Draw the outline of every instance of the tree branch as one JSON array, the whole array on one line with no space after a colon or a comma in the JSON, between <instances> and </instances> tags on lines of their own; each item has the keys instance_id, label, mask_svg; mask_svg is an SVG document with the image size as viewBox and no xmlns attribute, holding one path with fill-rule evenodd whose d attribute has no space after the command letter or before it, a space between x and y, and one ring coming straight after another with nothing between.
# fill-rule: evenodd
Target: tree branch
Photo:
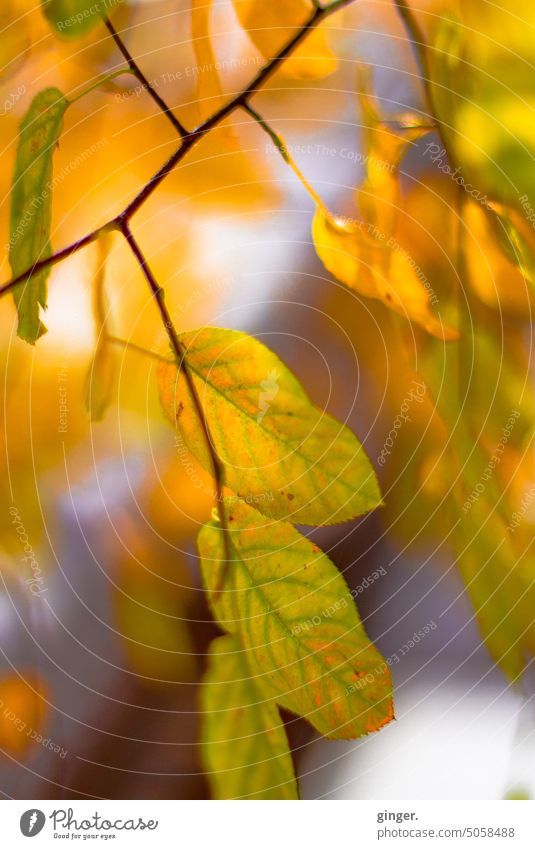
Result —
<instances>
[{"instance_id":1,"label":"tree branch","mask_svg":"<svg viewBox=\"0 0 535 849\"><path fill-rule=\"evenodd\" d=\"M140 82L161 110L166 116L180 136L183 138L187 136L188 132L178 119L174 115L170 108L146 77L132 56L108 17L104 14L103 21L120 51L127 62L131 71Z\"/></svg>"},{"instance_id":2,"label":"tree branch","mask_svg":"<svg viewBox=\"0 0 535 849\"><path fill-rule=\"evenodd\" d=\"M29 278L34 273L55 264L96 240L104 231L112 229L121 229L175 167L185 156L191 148L237 108L247 105L248 100L278 69L283 62L306 37L310 31L333 13L356 0L335 0L326 7L316 6L310 17L274 58L269 61L243 90L198 127L194 130L185 134L180 145L167 161L149 180L122 212L96 230L50 256L39 261L16 277L0 287L0 297L10 291L18 284Z\"/></svg>"}]
</instances>

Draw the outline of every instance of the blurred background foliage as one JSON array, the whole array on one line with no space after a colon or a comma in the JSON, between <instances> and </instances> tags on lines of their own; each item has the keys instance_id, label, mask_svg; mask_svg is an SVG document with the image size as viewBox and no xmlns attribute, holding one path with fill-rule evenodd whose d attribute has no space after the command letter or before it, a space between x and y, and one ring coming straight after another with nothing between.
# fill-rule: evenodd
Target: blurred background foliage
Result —
<instances>
[{"instance_id":1,"label":"blurred background foliage","mask_svg":"<svg viewBox=\"0 0 535 849\"><path fill-rule=\"evenodd\" d=\"M425 649L439 667L453 640L455 670L476 653L478 666L465 665L467 680L512 681L530 709L527 669L535 648L533 613L533 382L530 367L535 241L529 211L533 202L533 12L528 3L473 0L413 3L416 19L429 46L424 62L424 85L395 5L364 1L338 12L274 77L254 103L282 136L299 167L332 214L351 222L375 215L396 237L395 262L403 249L436 295L433 318L453 330L449 341L430 335L405 302L400 316L350 283L340 265L327 271L316 257L310 229L315 206L259 127L240 110L200 142L135 217L135 228L181 330L209 324L248 330L275 349L296 372L316 402L352 425L375 461L415 380L427 390L397 434L385 465L377 464L386 507L349 527L316 533L353 587L383 562L413 582L409 597L384 584L357 598L363 619L385 655L430 613L446 612L437 639ZM0 320L4 393L0 516L3 589L0 611L0 772L2 793L23 798L82 796L185 798L208 794L199 757L196 690L215 629L203 599L193 539L213 506L212 484L200 467L181 464L157 400L155 360L117 347L113 402L101 423L90 422L82 402L87 370L95 344L90 287L99 259L94 245L54 268L49 285L48 332L34 350L16 338L12 299L3 299ZM135 58L186 127L191 128L249 80L310 9L308 2L267 4L258 18L258 4L220 2L195 20L189 2L123 2L112 16ZM176 134L133 78L118 78L71 105L53 169L62 178L53 198L53 245L61 247L115 215L176 147ZM102 24L75 40L53 33L36 0L8 0L0 10L1 269L8 280L9 200L19 123L35 90L54 84L72 97L122 61ZM166 344L155 308L127 247L114 236L105 268L111 325L115 334L165 356ZM309 726L287 715L286 722L298 770L304 776L316 756ZM372 162L391 156L394 123L404 141L392 195ZM319 771L316 784L303 782L304 794L320 795L331 778ZM408 113L421 119L425 131L409 134L402 120ZM440 166L449 164L478 194L470 195ZM365 97L373 97L376 127L371 137ZM412 660L399 671L401 685L413 674ZM363 262L360 248L353 243L345 256ZM375 67L365 90L361 63ZM29 728L44 735L51 745L33 740ZM504 443L503 431L513 413L518 413ZM438 118L443 139L428 125ZM464 584L451 574L456 563Z\"/></svg>"}]
</instances>

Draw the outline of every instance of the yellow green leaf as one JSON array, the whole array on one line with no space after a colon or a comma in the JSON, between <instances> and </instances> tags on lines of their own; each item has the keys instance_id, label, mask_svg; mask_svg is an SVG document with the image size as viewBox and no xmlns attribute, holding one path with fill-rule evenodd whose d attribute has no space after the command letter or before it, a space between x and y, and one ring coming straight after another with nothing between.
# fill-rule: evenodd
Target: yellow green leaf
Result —
<instances>
[{"instance_id":1,"label":"yellow green leaf","mask_svg":"<svg viewBox=\"0 0 535 849\"><path fill-rule=\"evenodd\" d=\"M197 537L203 576L215 615L222 628L238 637L246 650L248 666L266 697L275 699L281 706L305 718L323 735L333 738L356 738L379 729L393 718L390 669L367 636L346 583L329 558L316 546L287 523L267 521L255 510L242 503L229 501L226 505L232 563L224 563L225 549L222 526L216 521L204 526Z\"/></svg>"},{"instance_id":2,"label":"yellow green leaf","mask_svg":"<svg viewBox=\"0 0 535 849\"><path fill-rule=\"evenodd\" d=\"M63 119L68 103L63 94L56 88L47 88L35 96L21 124L11 199L9 260L14 277L23 272L37 261L51 255L50 241L52 193L52 158L63 124ZM46 330L40 319L40 307L47 308L47 280L50 269L45 269L20 283L13 292L18 314L18 335L33 345Z\"/></svg>"},{"instance_id":3,"label":"yellow green leaf","mask_svg":"<svg viewBox=\"0 0 535 849\"><path fill-rule=\"evenodd\" d=\"M265 515L298 523L319 525L344 521L371 510L380 504L380 495L374 471L359 441L349 429L312 404L299 382L277 356L255 339L241 332L209 327L181 334L180 338L187 351L187 360L218 455L225 465L226 485L240 496L247 497ZM177 428L184 443L204 467L211 471L211 462L185 378L175 365L163 363L158 368L159 393L165 414Z\"/></svg>"},{"instance_id":4,"label":"yellow green leaf","mask_svg":"<svg viewBox=\"0 0 535 849\"><path fill-rule=\"evenodd\" d=\"M293 766L285 731L275 702L264 697L248 667L246 654L234 636L224 636L211 643L207 670L201 690L203 755L214 799L297 799L298 795Z\"/></svg>"},{"instance_id":5,"label":"yellow green leaf","mask_svg":"<svg viewBox=\"0 0 535 849\"><path fill-rule=\"evenodd\" d=\"M233 0L234 8L241 25L248 34L252 42L268 61L273 58L313 13L313 4L307 0L272 0L268 2L261 0ZM282 65L282 73L291 78L298 79L321 79L333 73L337 67L337 59L327 41L325 27L312 29L303 42Z\"/></svg>"},{"instance_id":6,"label":"yellow green leaf","mask_svg":"<svg viewBox=\"0 0 535 849\"><path fill-rule=\"evenodd\" d=\"M102 15L108 14L114 8L120 4L123 0L41 0L44 14L55 31L60 35L66 38L77 38L85 35L102 19Z\"/></svg>"},{"instance_id":7,"label":"yellow green leaf","mask_svg":"<svg viewBox=\"0 0 535 849\"><path fill-rule=\"evenodd\" d=\"M520 0L500 0L490 3L485 0L464 0L452 14L449 2L443 13L430 15L429 50L429 73L432 81L433 105L449 143L449 147L462 176L471 191L476 191L482 196L519 206L519 198L525 197L532 207L535 194L532 163L535 147L535 135L532 117L534 104L531 70L535 60L535 41L531 35L535 21L535 6Z\"/></svg>"},{"instance_id":8,"label":"yellow green leaf","mask_svg":"<svg viewBox=\"0 0 535 849\"><path fill-rule=\"evenodd\" d=\"M513 682L525 671L528 656L535 655L535 626L533 620L533 608L532 589L535 577L533 568L532 551L519 554L514 550L511 533L487 494L474 490L462 507L460 498L456 501L461 508L460 520L455 528L455 537L458 554L458 566L466 586L468 595L474 608L478 624L488 649L496 662Z\"/></svg>"}]
</instances>

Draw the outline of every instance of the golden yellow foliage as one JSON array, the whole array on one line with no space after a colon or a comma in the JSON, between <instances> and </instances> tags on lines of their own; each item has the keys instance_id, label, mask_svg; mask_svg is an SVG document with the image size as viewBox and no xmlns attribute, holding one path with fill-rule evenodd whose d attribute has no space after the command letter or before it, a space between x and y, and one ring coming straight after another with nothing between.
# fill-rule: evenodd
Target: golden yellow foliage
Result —
<instances>
[{"instance_id":1,"label":"golden yellow foliage","mask_svg":"<svg viewBox=\"0 0 535 849\"><path fill-rule=\"evenodd\" d=\"M267 2L260 0L233 0L235 10L240 23L266 60L273 58L298 29L310 16L313 10L313 6L310 0L274 0ZM337 67L337 58L328 43L325 27L320 27L311 32L302 43L283 64L282 73L291 78L305 80L321 79L333 73Z\"/></svg>"}]
</instances>

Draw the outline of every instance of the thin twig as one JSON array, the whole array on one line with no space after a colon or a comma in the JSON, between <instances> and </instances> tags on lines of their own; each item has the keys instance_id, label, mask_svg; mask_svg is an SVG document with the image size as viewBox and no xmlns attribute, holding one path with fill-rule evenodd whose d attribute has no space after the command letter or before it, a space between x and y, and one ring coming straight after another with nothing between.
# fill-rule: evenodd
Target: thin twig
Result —
<instances>
[{"instance_id":1,"label":"thin twig","mask_svg":"<svg viewBox=\"0 0 535 849\"><path fill-rule=\"evenodd\" d=\"M5 284L0 289L0 297L9 292L17 285L45 268L50 267L58 263L67 258L81 249L94 242L106 231L118 228L118 224L114 219L105 224L64 248L34 263L31 268L27 269Z\"/></svg>"},{"instance_id":2,"label":"thin twig","mask_svg":"<svg viewBox=\"0 0 535 849\"><path fill-rule=\"evenodd\" d=\"M272 141L286 164L291 168L316 205L321 209L326 211L325 205L322 199L304 175L290 154L288 148L283 139L263 118L258 111L246 102L243 107L246 112L255 120Z\"/></svg>"},{"instance_id":3,"label":"thin twig","mask_svg":"<svg viewBox=\"0 0 535 849\"><path fill-rule=\"evenodd\" d=\"M118 48L127 62L132 72L136 77L169 120L182 138L188 136L188 131L175 116L170 108L143 73L132 56L108 17L104 15L103 18L104 23L110 33Z\"/></svg>"},{"instance_id":4,"label":"thin twig","mask_svg":"<svg viewBox=\"0 0 535 849\"><path fill-rule=\"evenodd\" d=\"M128 351L132 351L144 355L148 357L167 364L172 364L175 362L174 358L165 357L151 350L125 339L111 335L107 335L104 339L104 341L110 344L118 346Z\"/></svg>"},{"instance_id":5,"label":"thin twig","mask_svg":"<svg viewBox=\"0 0 535 849\"><path fill-rule=\"evenodd\" d=\"M225 466L217 452L205 414L202 403L187 362L187 351L180 339L169 311L165 302L165 291L158 283L140 247L131 230L128 222L124 221L121 228L124 236L138 263L147 281L157 306L171 346L178 370L183 374L196 411L197 416L201 425L212 468L212 473L216 486L217 500L220 506L219 514L224 536L225 556L227 566L231 559L229 535L224 506ZM224 566L221 583L223 583L226 570Z\"/></svg>"},{"instance_id":6,"label":"thin twig","mask_svg":"<svg viewBox=\"0 0 535 849\"><path fill-rule=\"evenodd\" d=\"M305 38L311 30L332 14L356 0L336 0L327 6L316 8L311 16L281 50L253 79L237 96L224 105L196 129L185 135L180 145L167 161L149 180L122 212L88 235L35 264L0 287L0 297L13 289L13 287L27 279L36 272L53 265L94 241L107 229L122 229L123 223L128 221L195 144L205 136L234 110L247 104L248 100L276 71L283 62Z\"/></svg>"},{"instance_id":7,"label":"thin twig","mask_svg":"<svg viewBox=\"0 0 535 849\"><path fill-rule=\"evenodd\" d=\"M396 6L400 15L421 68L421 75L426 97L429 114L436 126L434 128L440 137L442 143L450 162L454 163L454 158L452 158L450 145L442 126L433 108L433 99L431 87L431 78L428 57L428 46L423 32L409 5L407 0L394 0Z\"/></svg>"},{"instance_id":8,"label":"thin twig","mask_svg":"<svg viewBox=\"0 0 535 849\"><path fill-rule=\"evenodd\" d=\"M429 76L427 49L426 41L422 31L408 3L404 0L394 0L400 16L406 29L419 62L424 80L424 85L428 94ZM429 105L431 105L431 98L429 97Z\"/></svg>"}]
</instances>

